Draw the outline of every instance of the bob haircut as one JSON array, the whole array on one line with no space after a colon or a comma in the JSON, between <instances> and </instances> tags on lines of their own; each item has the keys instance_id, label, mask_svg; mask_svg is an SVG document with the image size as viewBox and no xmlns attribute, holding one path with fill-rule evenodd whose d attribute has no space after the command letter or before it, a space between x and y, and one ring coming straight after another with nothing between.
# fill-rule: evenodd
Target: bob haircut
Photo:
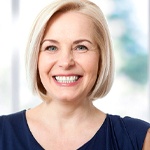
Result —
<instances>
[{"instance_id":1,"label":"bob haircut","mask_svg":"<svg viewBox=\"0 0 150 150\"><path fill-rule=\"evenodd\" d=\"M94 25L94 27L95 33L93 33L95 36L95 40L97 44L99 51L99 68L96 82L91 91L89 94L89 99L93 100L96 99L104 97L109 91L112 85L114 76L114 57L113 57L111 41L107 23L105 18L102 12L98 6L92 2L91 2L87 0L57 0L45 7L39 14L36 19L34 23L28 40L26 54L26 62L27 76L30 82L29 82L33 92L37 94L44 100L48 99L47 98L46 91L40 79L38 69L38 57L40 49L40 45L46 28L48 23L52 16L56 14L58 12L64 13L70 11L74 11L85 15L90 18Z\"/></svg>"}]
</instances>

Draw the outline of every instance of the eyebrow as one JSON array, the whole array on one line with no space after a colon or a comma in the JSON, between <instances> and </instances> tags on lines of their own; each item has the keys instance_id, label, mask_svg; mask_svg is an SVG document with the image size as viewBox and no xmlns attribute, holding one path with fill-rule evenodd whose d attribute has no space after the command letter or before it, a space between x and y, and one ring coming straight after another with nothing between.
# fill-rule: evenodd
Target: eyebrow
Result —
<instances>
[{"instance_id":1,"label":"eyebrow","mask_svg":"<svg viewBox=\"0 0 150 150\"><path fill-rule=\"evenodd\" d=\"M84 39L81 39L74 41L73 44L79 44L77 43L87 42L91 44L93 44L90 40ZM52 42L58 44L59 42L55 40L51 39L46 39L42 41L40 45L41 45L45 42L47 41Z\"/></svg>"},{"instance_id":2,"label":"eyebrow","mask_svg":"<svg viewBox=\"0 0 150 150\"><path fill-rule=\"evenodd\" d=\"M91 44L93 44L90 40L84 39L80 39L75 41L72 43L77 44L83 42L87 42Z\"/></svg>"},{"instance_id":3,"label":"eyebrow","mask_svg":"<svg viewBox=\"0 0 150 150\"><path fill-rule=\"evenodd\" d=\"M58 43L58 41L51 39L47 39L43 40L40 44L41 45L45 42L47 41L55 43Z\"/></svg>"}]
</instances>

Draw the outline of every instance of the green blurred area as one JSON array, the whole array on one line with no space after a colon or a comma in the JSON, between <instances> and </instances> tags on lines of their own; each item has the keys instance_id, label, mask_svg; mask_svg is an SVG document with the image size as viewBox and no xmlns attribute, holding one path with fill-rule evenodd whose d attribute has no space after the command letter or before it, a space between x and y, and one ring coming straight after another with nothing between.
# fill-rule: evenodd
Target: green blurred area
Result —
<instances>
[{"instance_id":1,"label":"green blurred area","mask_svg":"<svg viewBox=\"0 0 150 150\"><path fill-rule=\"evenodd\" d=\"M140 26L138 21L134 13L134 8L132 2L129 0L113 0L114 4L114 10L108 17L110 24L116 21L121 23L120 29L115 29L118 30L122 30L121 34L116 38L115 39L115 43L117 43L114 48L114 52L116 50L119 55L121 62L121 64L118 70L118 73L126 75L129 78L134 82L135 82L141 85L145 85L147 83L148 79L148 39L146 40L143 39L142 27Z\"/></svg>"}]
</instances>

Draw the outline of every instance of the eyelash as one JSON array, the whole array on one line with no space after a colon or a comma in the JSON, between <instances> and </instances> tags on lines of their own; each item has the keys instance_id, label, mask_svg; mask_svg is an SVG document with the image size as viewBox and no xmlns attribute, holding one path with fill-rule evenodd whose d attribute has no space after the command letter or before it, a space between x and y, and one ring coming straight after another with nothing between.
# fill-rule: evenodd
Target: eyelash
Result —
<instances>
[{"instance_id":1,"label":"eyelash","mask_svg":"<svg viewBox=\"0 0 150 150\"><path fill-rule=\"evenodd\" d=\"M48 46L44 49L49 51L56 51L57 50L57 47L52 45L51 46ZM50 48L53 48L53 49L50 49ZM55 50L54 50L55 49Z\"/></svg>"},{"instance_id":2,"label":"eyelash","mask_svg":"<svg viewBox=\"0 0 150 150\"><path fill-rule=\"evenodd\" d=\"M78 47L79 48L83 48L81 49L80 49L79 50L86 51L89 49L85 46L83 45L79 45L75 47L75 50L78 50Z\"/></svg>"},{"instance_id":3,"label":"eyelash","mask_svg":"<svg viewBox=\"0 0 150 150\"><path fill-rule=\"evenodd\" d=\"M76 47L71 50L81 51L79 52L84 52L88 51L88 48L84 45L77 45ZM49 51L54 52L58 50L58 48L56 46L52 45L48 46L44 49L47 51Z\"/></svg>"}]
</instances>

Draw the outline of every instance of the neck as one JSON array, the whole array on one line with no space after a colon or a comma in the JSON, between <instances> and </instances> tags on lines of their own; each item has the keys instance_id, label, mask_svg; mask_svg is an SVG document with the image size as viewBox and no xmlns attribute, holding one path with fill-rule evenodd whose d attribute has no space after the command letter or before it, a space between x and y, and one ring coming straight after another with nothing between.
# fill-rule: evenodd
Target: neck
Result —
<instances>
[{"instance_id":1,"label":"neck","mask_svg":"<svg viewBox=\"0 0 150 150\"><path fill-rule=\"evenodd\" d=\"M91 116L95 113L96 109L93 105L93 104L90 100L86 100L79 103L68 102L52 101L48 103L44 102L39 106L39 110L42 110L37 112L40 112L40 116L43 116L44 121L48 123L48 120L50 125L51 123L52 120L54 125L54 122L56 126L56 124L58 125L71 124L73 125L81 123L83 121L87 120L87 118L92 118L89 116Z\"/></svg>"}]
</instances>

